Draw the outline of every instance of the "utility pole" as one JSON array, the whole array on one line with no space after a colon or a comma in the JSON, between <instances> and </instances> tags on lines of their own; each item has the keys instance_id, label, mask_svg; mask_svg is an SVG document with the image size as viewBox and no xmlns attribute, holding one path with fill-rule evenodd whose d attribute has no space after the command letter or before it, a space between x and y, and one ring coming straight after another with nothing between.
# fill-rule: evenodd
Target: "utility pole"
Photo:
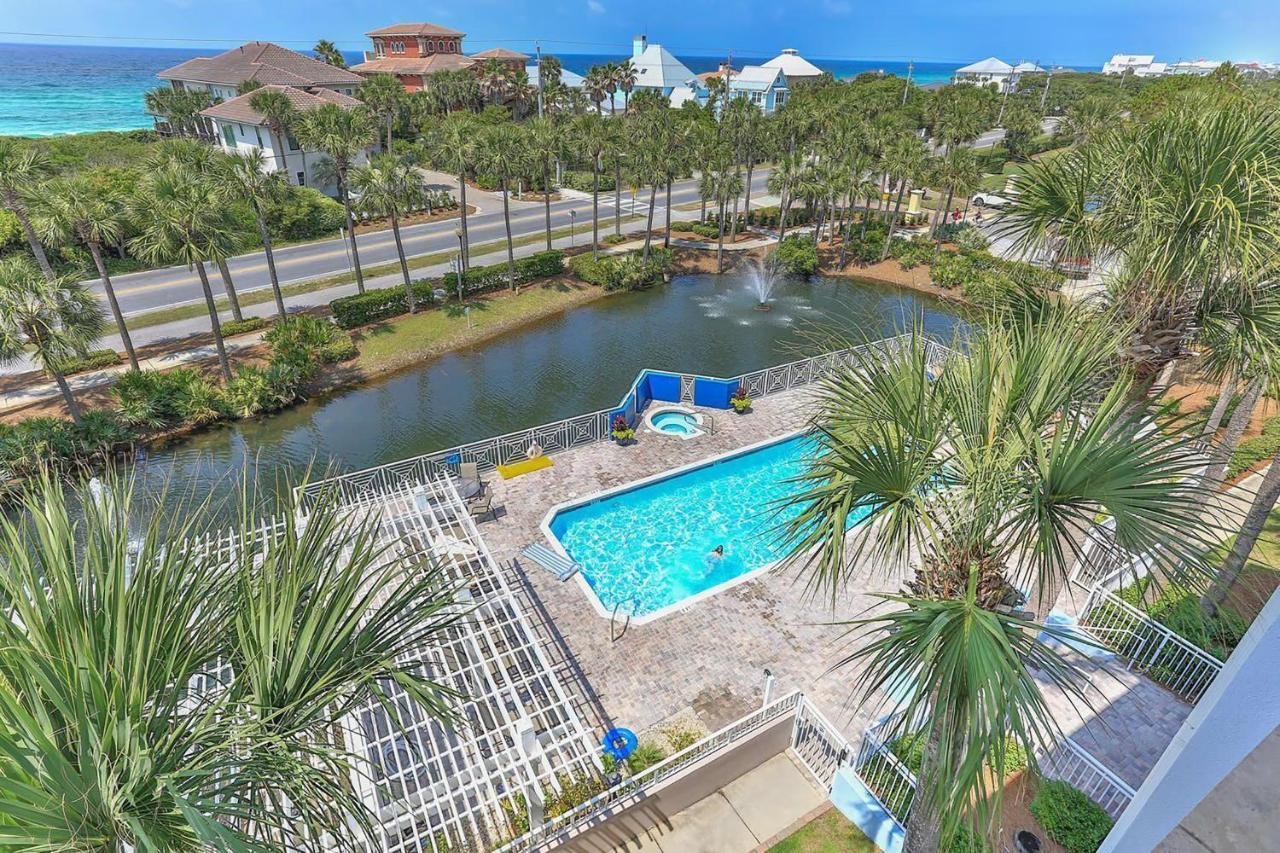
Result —
<instances>
[{"instance_id":1,"label":"utility pole","mask_svg":"<svg viewBox=\"0 0 1280 853\"><path fill-rule=\"evenodd\" d=\"M544 85L542 61L540 42L535 42L536 58L536 65L538 73L538 94L537 99L538 109L538 115L539 119L543 118L544 112L544 102L543 93Z\"/></svg>"},{"instance_id":2,"label":"utility pole","mask_svg":"<svg viewBox=\"0 0 1280 853\"><path fill-rule=\"evenodd\" d=\"M1053 74L1053 70L1051 67L1048 72L1045 88L1044 88L1040 102L1040 111L1042 118L1044 114L1047 97L1051 84Z\"/></svg>"},{"instance_id":3,"label":"utility pole","mask_svg":"<svg viewBox=\"0 0 1280 853\"><path fill-rule=\"evenodd\" d=\"M909 59L908 66L908 72L903 92L901 104L905 106L911 84L913 69L913 61Z\"/></svg>"}]
</instances>

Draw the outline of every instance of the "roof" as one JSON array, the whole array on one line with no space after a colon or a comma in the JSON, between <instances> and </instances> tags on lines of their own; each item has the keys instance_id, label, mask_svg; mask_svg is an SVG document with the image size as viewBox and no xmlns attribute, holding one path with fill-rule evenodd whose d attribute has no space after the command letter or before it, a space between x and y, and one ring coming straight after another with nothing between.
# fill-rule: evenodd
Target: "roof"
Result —
<instances>
[{"instance_id":1,"label":"roof","mask_svg":"<svg viewBox=\"0 0 1280 853\"><path fill-rule=\"evenodd\" d=\"M319 89L312 93L291 86L267 85L256 90L225 101L201 111L201 115L212 118L254 125L264 124L264 116L251 106L252 97L261 92L277 91L285 94L297 111L304 112L312 110L326 103L332 103L348 109L361 105L361 100L327 89Z\"/></svg>"},{"instance_id":2,"label":"roof","mask_svg":"<svg viewBox=\"0 0 1280 853\"><path fill-rule=\"evenodd\" d=\"M1046 70L1034 62L1027 61L1023 61L1014 66L1013 70L1018 73L1042 73Z\"/></svg>"},{"instance_id":3,"label":"roof","mask_svg":"<svg viewBox=\"0 0 1280 853\"><path fill-rule=\"evenodd\" d=\"M514 60L526 61L530 59L529 55L503 48L493 48L470 55L474 59L491 59Z\"/></svg>"},{"instance_id":4,"label":"roof","mask_svg":"<svg viewBox=\"0 0 1280 853\"><path fill-rule=\"evenodd\" d=\"M988 58L957 69L956 73L993 74L1009 74L1014 70L1013 66L995 57Z\"/></svg>"},{"instance_id":5,"label":"roof","mask_svg":"<svg viewBox=\"0 0 1280 853\"><path fill-rule=\"evenodd\" d=\"M779 55L764 63L762 67L769 68L780 68L788 78L822 76L824 72L819 68L800 56L797 50L793 48L786 48Z\"/></svg>"},{"instance_id":6,"label":"roof","mask_svg":"<svg viewBox=\"0 0 1280 853\"><path fill-rule=\"evenodd\" d=\"M351 70L359 74L388 73L398 75L410 74L414 75L429 74L442 71L466 69L475 65L475 59L459 54L437 54L417 58L405 57L389 57L374 59L352 66Z\"/></svg>"},{"instance_id":7,"label":"roof","mask_svg":"<svg viewBox=\"0 0 1280 853\"><path fill-rule=\"evenodd\" d=\"M381 36L441 36L464 37L465 33L430 23L399 23L365 33L368 37Z\"/></svg>"},{"instance_id":8,"label":"roof","mask_svg":"<svg viewBox=\"0 0 1280 853\"><path fill-rule=\"evenodd\" d=\"M580 89L584 87L585 79L582 75L562 68L560 75L560 81L562 85L568 88ZM527 64L525 69L529 85L535 87L539 86L539 67L536 62Z\"/></svg>"},{"instance_id":9,"label":"roof","mask_svg":"<svg viewBox=\"0 0 1280 853\"><path fill-rule=\"evenodd\" d=\"M269 42L250 42L212 57L197 57L158 73L160 79L190 81L236 86L250 79L264 84L276 84L303 88L330 85L358 85L361 81L360 77L348 70L335 67L310 57Z\"/></svg>"},{"instance_id":10,"label":"roof","mask_svg":"<svg viewBox=\"0 0 1280 853\"><path fill-rule=\"evenodd\" d=\"M669 97L669 106L676 109L681 108L686 102L699 103L699 93L692 87L687 85L674 87Z\"/></svg>"},{"instance_id":11,"label":"roof","mask_svg":"<svg viewBox=\"0 0 1280 853\"><path fill-rule=\"evenodd\" d=\"M684 85L696 76L672 54L659 44L648 44L638 56L633 57L631 61L636 73L636 88L647 88L668 89Z\"/></svg>"},{"instance_id":12,"label":"roof","mask_svg":"<svg viewBox=\"0 0 1280 853\"><path fill-rule=\"evenodd\" d=\"M1154 62L1155 55L1138 55L1114 54L1108 64L1132 65L1148 65Z\"/></svg>"},{"instance_id":13,"label":"roof","mask_svg":"<svg viewBox=\"0 0 1280 853\"><path fill-rule=\"evenodd\" d=\"M735 73L730 80L730 90L743 90L764 91L775 85L786 86L786 78L781 68L760 66L746 66L740 71Z\"/></svg>"}]
</instances>

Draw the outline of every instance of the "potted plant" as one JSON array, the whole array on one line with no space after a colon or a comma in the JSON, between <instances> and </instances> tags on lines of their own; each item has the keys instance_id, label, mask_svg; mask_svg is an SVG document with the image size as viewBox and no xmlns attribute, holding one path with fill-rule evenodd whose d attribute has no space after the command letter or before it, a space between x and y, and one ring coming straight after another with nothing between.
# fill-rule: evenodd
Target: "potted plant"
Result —
<instances>
[{"instance_id":1,"label":"potted plant","mask_svg":"<svg viewBox=\"0 0 1280 853\"><path fill-rule=\"evenodd\" d=\"M611 430L611 435L614 441L620 445L624 446L628 445L634 441L635 431L628 422L625 417L621 415L617 415L613 422Z\"/></svg>"},{"instance_id":2,"label":"potted plant","mask_svg":"<svg viewBox=\"0 0 1280 853\"><path fill-rule=\"evenodd\" d=\"M730 398L730 402L737 414L744 414L750 411L752 400L746 391L744 386L740 385Z\"/></svg>"}]
</instances>

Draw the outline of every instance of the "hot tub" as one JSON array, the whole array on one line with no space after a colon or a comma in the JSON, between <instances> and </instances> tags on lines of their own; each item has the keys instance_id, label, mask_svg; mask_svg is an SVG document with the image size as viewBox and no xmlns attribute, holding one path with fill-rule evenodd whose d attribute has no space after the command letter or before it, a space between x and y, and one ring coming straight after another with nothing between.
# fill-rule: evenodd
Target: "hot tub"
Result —
<instances>
[{"instance_id":1,"label":"hot tub","mask_svg":"<svg viewBox=\"0 0 1280 853\"><path fill-rule=\"evenodd\" d=\"M705 432L701 427L703 420L702 415L689 409L677 406L668 406L651 409L645 416L645 425L649 431L682 439L689 439L701 435Z\"/></svg>"}]
</instances>

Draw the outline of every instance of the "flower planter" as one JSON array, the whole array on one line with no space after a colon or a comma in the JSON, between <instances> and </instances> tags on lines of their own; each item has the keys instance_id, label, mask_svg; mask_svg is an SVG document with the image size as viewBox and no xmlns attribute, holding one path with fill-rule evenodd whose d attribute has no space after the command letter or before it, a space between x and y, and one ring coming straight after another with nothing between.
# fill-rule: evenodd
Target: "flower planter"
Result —
<instances>
[{"instance_id":1,"label":"flower planter","mask_svg":"<svg viewBox=\"0 0 1280 853\"><path fill-rule=\"evenodd\" d=\"M612 439L618 446L625 447L635 444L636 440L634 434L625 436L613 435L611 437Z\"/></svg>"}]
</instances>

